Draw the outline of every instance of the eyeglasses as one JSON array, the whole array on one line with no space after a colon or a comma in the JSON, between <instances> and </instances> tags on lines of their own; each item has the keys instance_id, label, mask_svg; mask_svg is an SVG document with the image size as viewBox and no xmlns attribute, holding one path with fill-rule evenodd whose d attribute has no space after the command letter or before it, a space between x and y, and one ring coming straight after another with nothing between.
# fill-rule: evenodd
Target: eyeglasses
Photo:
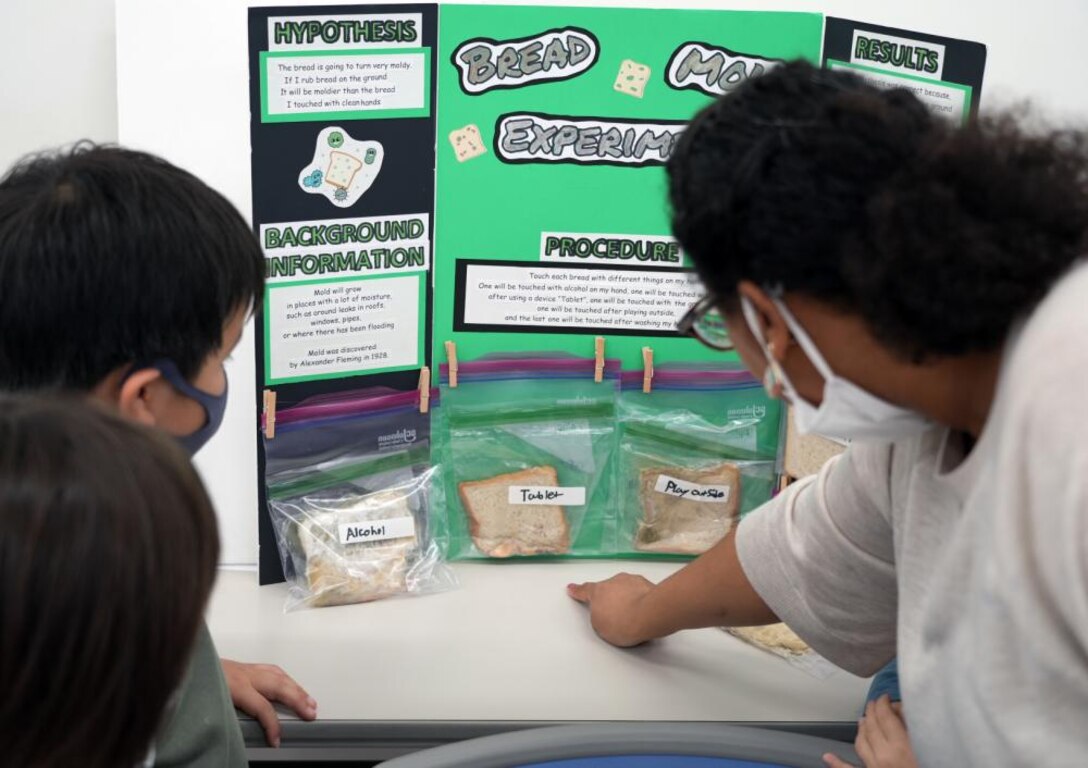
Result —
<instances>
[{"instance_id":1,"label":"eyeglasses","mask_svg":"<svg viewBox=\"0 0 1088 768\"><path fill-rule=\"evenodd\" d=\"M676 325L681 335L693 337L708 347L721 351L733 350L734 346L724 318L717 308L718 300L713 294L705 296L686 313Z\"/></svg>"}]
</instances>

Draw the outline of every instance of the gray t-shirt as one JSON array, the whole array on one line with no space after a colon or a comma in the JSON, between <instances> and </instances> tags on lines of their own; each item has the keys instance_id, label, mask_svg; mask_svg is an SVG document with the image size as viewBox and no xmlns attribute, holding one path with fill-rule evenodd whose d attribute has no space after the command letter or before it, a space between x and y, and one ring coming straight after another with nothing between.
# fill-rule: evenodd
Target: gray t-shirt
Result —
<instances>
[{"instance_id":1,"label":"gray t-shirt","mask_svg":"<svg viewBox=\"0 0 1088 768\"><path fill-rule=\"evenodd\" d=\"M821 654L851 672L868 676L898 654L906 721L921 766L1083 766L1088 760L1088 265L1067 275L1009 339L990 416L979 440L965 457L964 437L940 428L896 443L855 442L846 453L742 522L736 536L740 561L753 586L780 618Z\"/></svg>"}]
</instances>

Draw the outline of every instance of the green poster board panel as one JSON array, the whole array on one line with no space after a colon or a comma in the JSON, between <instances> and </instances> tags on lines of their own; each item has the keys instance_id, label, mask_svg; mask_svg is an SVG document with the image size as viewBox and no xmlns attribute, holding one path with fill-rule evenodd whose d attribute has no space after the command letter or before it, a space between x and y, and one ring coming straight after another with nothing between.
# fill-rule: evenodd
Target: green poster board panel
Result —
<instances>
[{"instance_id":1,"label":"green poster board panel","mask_svg":"<svg viewBox=\"0 0 1088 768\"><path fill-rule=\"evenodd\" d=\"M656 362L721 360L723 355L674 334L675 313L702 293L670 235L664 158L687 121L724 89L771 66L773 60L801 57L816 62L820 54L823 20L820 14L638 9L443 5L440 14L440 48L436 60L439 87L435 269L435 347L441 360L443 341L456 341L461 361L497 352L567 352L592 357L595 335L608 338L607 353L632 368L641 367L641 347L652 345ZM696 66L681 66L690 55Z\"/></svg>"}]
</instances>

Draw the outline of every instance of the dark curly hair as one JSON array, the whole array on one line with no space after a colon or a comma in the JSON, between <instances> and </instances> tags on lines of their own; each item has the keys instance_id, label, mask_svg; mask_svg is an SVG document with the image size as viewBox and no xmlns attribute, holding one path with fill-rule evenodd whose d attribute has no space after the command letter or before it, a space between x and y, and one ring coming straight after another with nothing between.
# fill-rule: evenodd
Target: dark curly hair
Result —
<instances>
[{"instance_id":1,"label":"dark curly hair","mask_svg":"<svg viewBox=\"0 0 1088 768\"><path fill-rule=\"evenodd\" d=\"M962 129L932 114L908 89L879 90L851 73L820 70L805 62L791 62L748 82L702 111L681 138L668 165L674 232L710 290L729 302L740 279L803 293L861 315L878 339L905 357L915 360L993 350L1002 344L1012 323L1035 305L1083 253L1088 217L1088 144L1082 131L1029 131L1013 113L974 120Z\"/></svg>"}]
</instances>

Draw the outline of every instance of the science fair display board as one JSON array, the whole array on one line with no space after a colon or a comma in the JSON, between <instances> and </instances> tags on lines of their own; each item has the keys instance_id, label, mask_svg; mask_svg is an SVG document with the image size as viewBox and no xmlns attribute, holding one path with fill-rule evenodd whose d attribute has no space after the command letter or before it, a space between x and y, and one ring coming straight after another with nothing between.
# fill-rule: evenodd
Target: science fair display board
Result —
<instances>
[{"instance_id":1,"label":"science fair display board","mask_svg":"<svg viewBox=\"0 0 1088 768\"><path fill-rule=\"evenodd\" d=\"M621 382L627 371L649 388L655 365L666 380L670 366L708 372L727 357L677 333L676 323L704 293L689 261L670 233L665 165L689 119L714 99L791 58L854 71L880 87L909 87L935 112L961 122L978 106L985 56L984 45L809 13L534 6L399 4L251 8L249 12L250 128L254 225L266 256L267 291L257 319L260 582L282 581L283 567L268 499L272 476L297 480L299 467L328 468L332 449L318 438L275 443L295 429L371 408L376 398L416 416L366 433L373 455L431 446L433 384L456 385L457 372L493 358L586 361L586 377ZM695 475L673 479L672 493L721 493ZM754 421L738 445L762 460L777 445L757 444ZM428 523L402 514L387 526L403 539ZM430 503L458 506L459 485L437 481L446 491ZM769 405L754 401L743 406L750 416Z\"/></svg>"}]
</instances>

